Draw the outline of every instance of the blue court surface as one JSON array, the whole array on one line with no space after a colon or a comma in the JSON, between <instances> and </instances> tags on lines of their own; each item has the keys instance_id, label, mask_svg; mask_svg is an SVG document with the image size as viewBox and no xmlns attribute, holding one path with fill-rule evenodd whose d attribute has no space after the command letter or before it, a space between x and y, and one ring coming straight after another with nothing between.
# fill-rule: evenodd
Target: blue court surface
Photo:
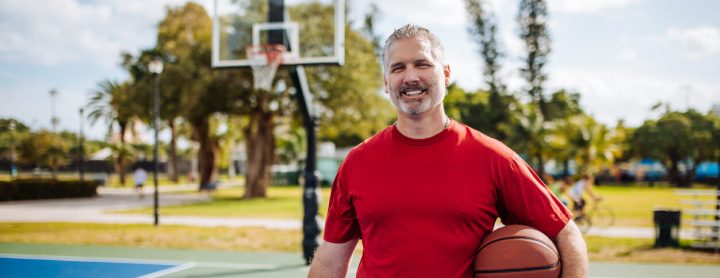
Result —
<instances>
[{"instance_id":1,"label":"blue court surface","mask_svg":"<svg viewBox=\"0 0 720 278\"><path fill-rule=\"evenodd\" d=\"M155 263L145 262L137 262L114 260L93 260L73 258L51 257L24 257L0 255L0 276L5 278L26 277L76 277L80 278L91 277L104 277L113 278L136 277L158 277L166 275L192 267L192 264Z\"/></svg>"},{"instance_id":2,"label":"blue court surface","mask_svg":"<svg viewBox=\"0 0 720 278\"><path fill-rule=\"evenodd\" d=\"M98 246L0 243L0 278L31 277L35 278L56 277L132 277L195 278L202 277L225 278L235 277L246 278L294 278L307 277L308 269L300 253L274 253L252 252L184 250ZM589 278L631 277L636 278L650 277L655 278L672 277L713 278L720 277L720 265L662 264L653 264L613 262L590 262ZM354 277L359 261L359 256L354 256L348 278Z\"/></svg>"}]
</instances>

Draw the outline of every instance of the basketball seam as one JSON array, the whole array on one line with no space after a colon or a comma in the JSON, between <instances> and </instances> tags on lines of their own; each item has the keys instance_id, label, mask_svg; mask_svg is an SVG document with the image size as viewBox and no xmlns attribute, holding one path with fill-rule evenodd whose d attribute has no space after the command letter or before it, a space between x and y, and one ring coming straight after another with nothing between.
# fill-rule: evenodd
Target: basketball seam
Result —
<instances>
[{"instance_id":1,"label":"basketball seam","mask_svg":"<svg viewBox=\"0 0 720 278\"><path fill-rule=\"evenodd\" d=\"M475 269L474 274L482 274L495 273L516 272L523 272L541 270L551 269L556 267L558 266L557 262L556 264L548 266L539 267L523 268L509 269L487 270L476 270Z\"/></svg>"},{"instance_id":2,"label":"basketball seam","mask_svg":"<svg viewBox=\"0 0 720 278\"><path fill-rule=\"evenodd\" d=\"M554 264L550 266L542 267L543 269L545 268L549 268L554 267L558 265L560 261L560 256L556 249L552 248L553 247L549 245L544 242L532 237L526 236L513 236L511 237L499 238L488 243L481 247L477 252L478 253L480 252L488 246L489 246L495 243L503 240L516 239L525 239L534 241L539 243L553 251L558 259Z\"/></svg>"}]
</instances>

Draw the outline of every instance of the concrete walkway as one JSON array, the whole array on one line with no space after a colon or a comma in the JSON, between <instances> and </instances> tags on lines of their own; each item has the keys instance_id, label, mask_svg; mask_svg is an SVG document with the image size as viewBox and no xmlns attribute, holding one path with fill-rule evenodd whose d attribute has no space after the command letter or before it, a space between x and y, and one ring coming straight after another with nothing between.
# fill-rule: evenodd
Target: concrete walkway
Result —
<instances>
[{"instance_id":1,"label":"concrete walkway","mask_svg":"<svg viewBox=\"0 0 720 278\"><path fill-rule=\"evenodd\" d=\"M139 223L153 223L153 215L108 213L109 211L147 208L153 206L153 196L151 188L145 188L144 197L140 198L132 188L110 188L100 187L98 191L98 196L93 198L34 200L6 202L0 202L0 222L64 222L87 223L120 223L124 224ZM215 226L238 227L260 227L276 229L301 229L301 220L266 219L219 217L167 216L160 214L160 220L161 224L215 227ZM196 192L198 185L179 185L173 186L160 187L159 201L160 207L206 202L212 200L207 193Z\"/></svg>"},{"instance_id":2,"label":"concrete walkway","mask_svg":"<svg viewBox=\"0 0 720 278\"><path fill-rule=\"evenodd\" d=\"M145 188L144 198L140 198L132 188L110 188L100 187L98 191L98 196L92 198L42 200L0 202L0 222L64 222L87 223L120 223L124 224L139 223L153 223L153 215L108 213L108 211L153 207L152 188ZM302 224L301 219L273 219L222 217L170 216L163 216L161 209L160 224L214 227L220 226L229 227L261 227L275 229L301 229ZM160 206L170 206L206 202L212 200L208 194L196 192L197 185L160 186ZM609 228L592 228L587 234L608 237L648 238L655 238L655 232L653 228L636 227L611 227ZM681 238L693 238L693 233L689 230L681 230Z\"/></svg>"}]
</instances>

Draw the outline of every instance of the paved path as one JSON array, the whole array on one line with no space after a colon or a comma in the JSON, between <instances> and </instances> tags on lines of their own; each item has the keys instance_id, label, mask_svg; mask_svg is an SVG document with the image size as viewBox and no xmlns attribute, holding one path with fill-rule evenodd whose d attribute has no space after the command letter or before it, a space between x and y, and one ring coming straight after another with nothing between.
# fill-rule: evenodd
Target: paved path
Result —
<instances>
[{"instance_id":1,"label":"paved path","mask_svg":"<svg viewBox=\"0 0 720 278\"><path fill-rule=\"evenodd\" d=\"M129 188L108 188L100 187L98 191L98 196L93 198L61 199L0 202L0 222L65 222L88 223L153 223L153 215L108 213L108 211L146 208L153 205L152 190L147 187L143 198L139 198L135 191ZM301 229L301 220L264 219L248 218L173 216L161 216L159 221L163 224L168 224L198 226L257 227L280 229ZM207 202L211 200L209 194L196 192L197 185L181 185L160 188L159 202L160 206L168 206Z\"/></svg>"},{"instance_id":2,"label":"paved path","mask_svg":"<svg viewBox=\"0 0 720 278\"><path fill-rule=\"evenodd\" d=\"M67 222L90 223L153 223L153 215L127 214L110 213L107 211L145 208L152 207L153 202L151 189L147 187L143 199L139 198L131 188L110 188L100 187L98 191L98 197L90 198L22 201L6 202L0 203L0 222ZM166 216L160 215L160 223L166 224L213 227L217 226L234 227L261 227L277 229L300 229L302 224L300 219L270 219L222 217ZM206 202L211 201L208 194L195 192L197 185L181 185L177 186L160 187L160 206L167 206ZM655 238L655 232L653 228L634 227L612 227L603 229L593 228L587 234L610 237ZM680 238L693 238L692 231L682 229Z\"/></svg>"}]
</instances>

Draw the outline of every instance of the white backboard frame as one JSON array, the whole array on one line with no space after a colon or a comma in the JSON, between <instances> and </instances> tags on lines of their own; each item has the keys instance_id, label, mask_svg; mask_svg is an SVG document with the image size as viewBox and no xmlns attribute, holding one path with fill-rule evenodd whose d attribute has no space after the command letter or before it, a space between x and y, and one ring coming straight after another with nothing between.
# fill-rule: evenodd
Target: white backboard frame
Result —
<instances>
[{"instance_id":1,"label":"white backboard frame","mask_svg":"<svg viewBox=\"0 0 720 278\"><path fill-rule=\"evenodd\" d=\"M305 66L322 65L343 65L345 58L345 0L334 0L335 13L334 14L334 27L333 56L309 57L301 57L299 45L299 33L302 32L297 24L292 28L293 22L259 23L253 25L253 43L257 44L259 40L259 35L261 31L285 29L290 37L290 53L284 56L283 65L301 65ZM220 60L220 16L218 12L218 0L214 0L214 6L212 34L212 57L211 64L213 68L249 68L251 64L248 59ZM286 20L292 20L286 15ZM292 31L293 28L298 31Z\"/></svg>"}]
</instances>

